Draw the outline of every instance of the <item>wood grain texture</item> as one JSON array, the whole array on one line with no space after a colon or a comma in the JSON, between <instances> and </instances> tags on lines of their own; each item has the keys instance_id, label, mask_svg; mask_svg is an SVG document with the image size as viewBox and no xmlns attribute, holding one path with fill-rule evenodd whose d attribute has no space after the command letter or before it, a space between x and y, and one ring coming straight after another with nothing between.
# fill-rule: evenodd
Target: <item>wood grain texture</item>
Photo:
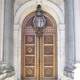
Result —
<instances>
[{"instance_id":1,"label":"wood grain texture","mask_svg":"<svg viewBox=\"0 0 80 80\"><path fill-rule=\"evenodd\" d=\"M34 12L30 14L26 17L25 18L22 25L22 30L21 45L21 76L22 80L39 80L40 77L40 80L53 80L51 79L57 80L55 79L57 76L57 71L58 71L57 66L58 62L57 64L57 28L55 20L48 14L45 12L44 14L47 20L47 25L46 29L43 30L43 35L40 39L40 41L38 35L37 37L35 31L32 27L32 20L35 14Z\"/></svg>"}]
</instances>

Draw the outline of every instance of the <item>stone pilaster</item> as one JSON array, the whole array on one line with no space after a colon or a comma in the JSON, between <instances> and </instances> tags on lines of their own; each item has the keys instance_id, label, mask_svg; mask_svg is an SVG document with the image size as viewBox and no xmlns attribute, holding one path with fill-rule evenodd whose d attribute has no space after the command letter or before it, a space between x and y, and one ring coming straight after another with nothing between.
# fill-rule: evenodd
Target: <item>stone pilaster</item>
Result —
<instances>
[{"instance_id":1,"label":"stone pilaster","mask_svg":"<svg viewBox=\"0 0 80 80\"><path fill-rule=\"evenodd\" d=\"M76 42L75 40L76 46L75 44L76 48L76 62L80 63L80 0L74 0L74 6L75 18L75 36Z\"/></svg>"},{"instance_id":2,"label":"stone pilaster","mask_svg":"<svg viewBox=\"0 0 80 80\"><path fill-rule=\"evenodd\" d=\"M3 60L3 29L4 17L4 0L0 0L0 64Z\"/></svg>"},{"instance_id":3,"label":"stone pilaster","mask_svg":"<svg viewBox=\"0 0 80 80\"><path fill-rule=\"evenodd\" d=\"M65 58L66 59L65 61L66 65L65 63L65 67L64 71L66 72L64 72L67 77L69 77L73 78L73 73L72 75L73 72L75 60L76 56L75 58L75 30L74 17L74 0L65 0L65 21L66 29L65 27L66 34L65 32L66 36L65 34L65 41L66 39L65 44L65 51L66 49L65 53L66 51Z\"/></svg>"},{"instance_id":4,"label":"stone pilaster","mask_svg":"<svg viewBox=\"0 0 80 80\"><path fill-rule=\"evenodd\" d=\"M14 19L13 21L14 14L13 10L14 12L13 4L14 4L13 0L4 0L4 23L3 36L3 53L4 57L3 55L4 59L4 62L11 65L13 64L13 23Z\"/></svg>"}]
</instances>

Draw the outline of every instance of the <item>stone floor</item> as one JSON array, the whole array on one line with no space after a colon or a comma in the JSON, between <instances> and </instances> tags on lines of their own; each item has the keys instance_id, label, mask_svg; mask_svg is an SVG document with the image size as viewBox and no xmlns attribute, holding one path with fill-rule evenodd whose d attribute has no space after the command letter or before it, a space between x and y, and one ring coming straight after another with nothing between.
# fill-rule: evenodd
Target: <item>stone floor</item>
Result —
<instances>
[{"instance_id":1,"label":"stone floor","mask_svg":"<svg viewBox=\"0 0 80 80\"><path fill-rule=\"evenodd\" d=\"M12 77L7 78L4 80L16 80L15 77L16 76L12 76Z\"/></svg>"},{"instance_id":2,"label":"stone floor","mask_svg":"<svg viewBox=\"0 0 80 80\"><path fill-rule=\"evenodd\" d=\"M1 79L0 77L0 80L16 80L15 76L12 76L4 79L4 78ZM61 79L59 80L73 80L68 78L66 78L65 76ZM3 76L5 76L4 74Z\"/></svg>"},{"instance_id":3,"label":"stone floor","mask_svg":"<svg viewBox=\"0 0 80 80\"><path fill-rule=\"evenodd\" d=\"M5 73L0 75L0 80L15 80L14 72L9 72L11 73Z\"/></svg>"}]
</instances>

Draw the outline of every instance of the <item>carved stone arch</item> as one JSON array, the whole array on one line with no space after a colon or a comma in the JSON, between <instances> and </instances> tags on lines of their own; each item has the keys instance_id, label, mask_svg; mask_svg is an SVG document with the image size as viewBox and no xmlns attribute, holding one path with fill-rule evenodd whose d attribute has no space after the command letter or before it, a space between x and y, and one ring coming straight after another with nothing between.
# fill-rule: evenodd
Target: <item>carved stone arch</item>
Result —
<instances>
[{"instance_id":1,"label":"carved stone arch","mask_svg":"<svg viewBox=\"0 0 80 80\"><path fill-rule=\"evenodd\" d=\"M42 5L42 9L52 16L55 20L57 24L57 40L58 38L57 42L58 50L57 48L58 58L58 78L60 79L63 74L61 73L63 73L64 63L65 59L64 61L65 53L65 30L64 19L64 15L60 8L54 4L50 2L49 2L46 0L45 1L45 5L43 2ZM15 67L16 73L17 71L16 75L16 79L20 79L21 75L20 77L21 73L21 63L20 65L21 59L21 54L20 56L21 52L21 31L22 23L25 17L30 13L35 11L36 9L37 3L34 1L32 0L28 2L23 5L18 9L14 18L14 56L16 56L14 60ZM52 6L53 7L50 6L51 4Z\"/></svg>"},{"instance_id":2,"label":"carved stone arch","mask_svg":"<svg viewBox=\"0 0 80 80\"><path fill-rule=\"evenodd\" d=\"M45 11L54 17L54 18L58 24L61 23L59 24L64 24L64 14L61 8L55 4L50 2L50 1L45 0L45 3L43 0L43 3L41 5L44 11ZM33 1L29 1L24 4L25 5L20 6L20 7L16 12L15 16L14 20L15 18L14 24L18 24L19 22L19 24L23 21L26 16L27 15L32 12L36 10L36 6L38 5L35 0ZM33 8L32 9L32 7L33 7ZM28 12L28 10L29 10L29 11Z\"/></svg>"}]
</instances>

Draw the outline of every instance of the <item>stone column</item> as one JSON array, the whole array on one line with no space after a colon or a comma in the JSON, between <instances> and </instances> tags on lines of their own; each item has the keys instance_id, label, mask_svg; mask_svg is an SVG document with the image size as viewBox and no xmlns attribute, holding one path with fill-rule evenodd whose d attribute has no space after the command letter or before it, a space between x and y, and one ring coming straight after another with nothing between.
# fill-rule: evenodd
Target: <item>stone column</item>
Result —
<instances>
[{"instance_id":1,"label":"stone column","mask_svg":"<svg viewBox=\"0 0 80 80\"><path fill-rule=\"evenodd\" d=\"M4 17L4 0L0 0L0 64L3 60L3 29Z\"/></svg>"},{"instance_id":2,"label":"stone column","mask_svg":"<svg viewBox=\"0 0 80 80\"><path fill-rule=\"evenodd\" d=\"M65 69L64 70L67 77L72 77L72 72L74 68L75 58L76 58L75 55L75 30L74 17L74 0L65 0L64 4L65 2L65 26L66 24L65 32L66 30L65 37L65 52L66 52L65 57L66 61L65 59Z\"/></svg>"},{"instance_id":3,"label":"stone column","mask_svg":"<svg viewBox=\"0 0 80 80\"><path fill-rule=\"evenodd\" d=\"M14 2L13 0L4 0L4 26L3 39L3 50L4 58L4 62L8 64L13 65L13 23L14 19L13 21L14 14L14 10L13 6Z\"/></svg>"},{"instance_id":4,"label":"stone column","mask_svg":"<svg viewBox=\"0 0 80 80\"><path fill-rule=\"evenodd\" d=\"M74 5L75 17L75 39L76 41L75 40L76 46L76 62L80 63L80 0L74 0Z\"/></svg>"}]
</instances>

